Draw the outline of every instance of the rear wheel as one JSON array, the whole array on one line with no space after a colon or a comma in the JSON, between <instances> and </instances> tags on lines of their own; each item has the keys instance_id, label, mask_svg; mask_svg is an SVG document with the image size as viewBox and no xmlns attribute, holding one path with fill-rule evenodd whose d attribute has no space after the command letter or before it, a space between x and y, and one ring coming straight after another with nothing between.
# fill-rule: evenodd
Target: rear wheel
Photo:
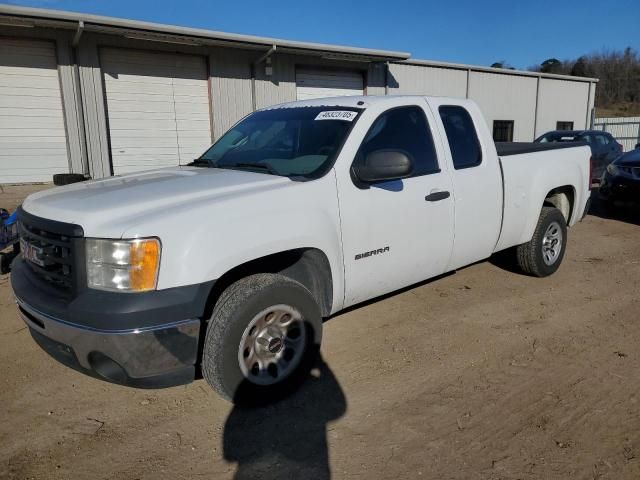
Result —
<instances>
[{"instance_id":1,"label":"rear wheel","mask_svg":"<svg viewBox=\"0 0 640 480\"><path fill-rule=\"evenodd\" d=\"M321 338L322 320L319 308L309 291L298 282L278 274L257 274L242 279L228 287L217 302L208 325L203 351L202 370L204 378L214 390L227 399L241 403L267 401L292 389L307 373L318 351Z\"/></svg>"},{"instance_id":2,"label":"rear wheel","mask_svg":"<svg viewBox=\"0 0 640 480\"><path fill-rule=\"evenodd\" d=\"M524 272L532 276L543 277L553 274L559 267L563 259L566 246L567 236L566 222L562 213L554 207L545 207L542 210L532 238L528 243L520 245L516 248L518 266Z\"/></svg>"}]
</instances>

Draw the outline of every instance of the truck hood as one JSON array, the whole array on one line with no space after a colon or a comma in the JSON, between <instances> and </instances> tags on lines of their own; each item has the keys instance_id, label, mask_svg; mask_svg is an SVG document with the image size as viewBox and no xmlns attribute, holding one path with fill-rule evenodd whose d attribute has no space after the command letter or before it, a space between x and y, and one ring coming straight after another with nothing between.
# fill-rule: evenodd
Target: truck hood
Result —
<instances>
[{"instance_id":1,"label":"truck hood","mask_svg":"<svg viewBox=\"0 0 640 480\"><path fill-rule=\"evenodd\" d=\"M296 183L289 178L251 172L225 169L190 167L176 167L107 178L102 180L89 181L51 189L30 195L22 205L24 210L36 216L82 226L86 235L118 237L136 219L143 219L148 215L156 215L163 210L168 222L172 222L172 212L176 213L185 206L235 197L247 192L285 188Z\"/></svg>"}]
</instances>

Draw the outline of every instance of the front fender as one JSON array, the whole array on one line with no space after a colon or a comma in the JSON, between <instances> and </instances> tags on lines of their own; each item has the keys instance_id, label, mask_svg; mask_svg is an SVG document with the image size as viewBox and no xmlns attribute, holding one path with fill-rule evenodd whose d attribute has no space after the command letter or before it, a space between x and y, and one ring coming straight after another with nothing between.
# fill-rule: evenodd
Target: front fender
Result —
<instances>
[{"instance_id":1,"label":"front fender","mask_svg":"<svg viewBox=\"0 0 640 480\"><path fill-rule=\"evenodd\" d=\"M144 224L129 229L123 236L127 237L158 236L162 243L162 253L158 289L162 289L205 282L217 279L232 269L249 261L284 251L303 248L316 248L326 255L331 269L333 288L334 310L341 308L344 292L343 264L338 206L334 174L333 170L320 179L306 182L292 182L284 188L262 192L255 192L202 205L188 205L173 214L171 219L157 217L145 220Z\"/></svg>"}]
</instances>

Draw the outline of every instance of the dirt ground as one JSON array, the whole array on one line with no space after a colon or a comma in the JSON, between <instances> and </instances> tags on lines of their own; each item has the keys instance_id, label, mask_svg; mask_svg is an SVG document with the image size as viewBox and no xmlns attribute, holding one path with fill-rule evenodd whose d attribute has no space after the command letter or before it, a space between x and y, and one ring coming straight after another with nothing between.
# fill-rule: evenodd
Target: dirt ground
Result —
<instances>
[{"instance_id":1,"label":"dirt ground","mask_svg":"<svg viewBox=\"0 0 640 480\"><path fill-rule=\"evenodd\" d=\"M134 390L91 379L57 364L36 346L16 312L7 276L0 278L0 478L24 479L118 479L245 478L424 479L640 479L640 213L630 212L618 220L591 215L570 231L567 255L557 275L544 279L528 278L486 261L339 315L326 322L322 351L324 361L296 395L260 410L234 408L211 392L204 381L165 390ZM12 207L26 191L9 189L0 195L0 206Z\"/></svg>"}]
</instances>

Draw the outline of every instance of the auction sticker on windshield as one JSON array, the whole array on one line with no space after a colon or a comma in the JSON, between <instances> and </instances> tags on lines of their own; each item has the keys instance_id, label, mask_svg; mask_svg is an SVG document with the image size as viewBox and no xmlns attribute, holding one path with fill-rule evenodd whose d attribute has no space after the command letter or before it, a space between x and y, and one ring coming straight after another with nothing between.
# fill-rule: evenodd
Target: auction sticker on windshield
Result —
<instances>
[{"instance_id":1,"label":"auction sticker on windshield","mask_svg":"<svg viewBox=\"0 0 640 480\"><path fill-rule=\"evenodd\" d=\"M357 116L357 112L353 111L323 111L316 116L315 120L340 120L352 122Z\"/></svg>"}]
</instances>

